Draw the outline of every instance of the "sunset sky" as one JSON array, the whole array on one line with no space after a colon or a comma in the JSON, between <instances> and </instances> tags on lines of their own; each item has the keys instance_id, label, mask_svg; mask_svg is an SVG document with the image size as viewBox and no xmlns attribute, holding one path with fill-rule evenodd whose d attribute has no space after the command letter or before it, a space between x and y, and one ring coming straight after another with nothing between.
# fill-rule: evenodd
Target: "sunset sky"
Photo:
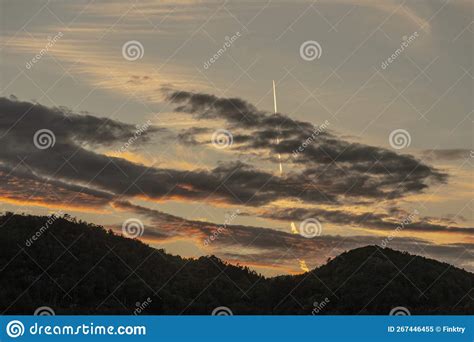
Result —
<instances>
[{"instance_id":1,"label":"sunset sky","mask_svg":"<svg viewBox=\"0 0 474 342\"><path fill-rule=\"evenodd\" d=\"M447 262L474 271L474 229L472 211L473 167L473 51L472 2L461 0L390 1L352 0L229 2L131 0L95 1L48 1L0 0L1 29L0 76L0 210L45 215L61 211L122 233L124 223L137 219L144 225L141 241L187 258L213 254L229 262L246 265L266 275L301 273L303 261L310 270L346 250L370 244L382 245ZM38 147L39 130L52 131L54 144ZM304 43L316 41L321 56L305 56ZM302 231L307 223L318 230L316 236L306 236ZM278 114L274 114L272 79L276 84ZM405 142L391 140L401 130Z\"/></svg>"}]
</instances>

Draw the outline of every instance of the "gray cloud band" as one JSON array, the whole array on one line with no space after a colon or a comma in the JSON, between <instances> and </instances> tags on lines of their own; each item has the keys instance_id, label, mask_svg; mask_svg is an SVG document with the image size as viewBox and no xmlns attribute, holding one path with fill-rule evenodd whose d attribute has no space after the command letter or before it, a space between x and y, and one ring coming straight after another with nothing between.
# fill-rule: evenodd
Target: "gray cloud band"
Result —
<instances>
[{"instance_id":1,"label":"gray cloud band","mask_svg":"<svg viewBox=\"0 0 474 342\"><path fill-rule=\"evenodd\" d=\"M345 196L375 200L382 198L390 199L403 197L410 193L419 193L432 184L447 182L447 175L409 155L396 153L391 150L347 141L326 130L320 131L308 146L294 157L294 151L300 149L301 144L314 134L314 124L292 119L280 113L274 114L261 111L245 101L237 98L219 98L213 95L165 90L169 101L176 104L175 111L191 114L200 120L213 120L220 119L226 122L232 133L236 152L256 153L265 158L276 161L275 156L280 154L284 163L302 166L304 170L300 173L290 172L288 176L288 182L294 184L301 182L317 185L318 190L332 200L337 200L339 196ZM207 139L200 142L199 135L203 131L193 128L180 134L187 142L208 143ZM301 199L308 200L308 196L303 195ZM279 143L275 143L279 137Z\"/></svg>"}]
</instances>

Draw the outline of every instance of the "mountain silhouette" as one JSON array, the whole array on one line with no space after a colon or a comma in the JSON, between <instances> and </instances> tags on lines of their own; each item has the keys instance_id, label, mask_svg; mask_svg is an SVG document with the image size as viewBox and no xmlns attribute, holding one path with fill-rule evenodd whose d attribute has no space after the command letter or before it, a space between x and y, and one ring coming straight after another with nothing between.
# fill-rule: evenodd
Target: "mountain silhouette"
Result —
<instances>
[{"instance_id":1,"label":"mountain silhouette","mask_svg":"<svg viewBox=\"0 0 474 342\"><path fill-rule=\"evenodd\" d=\"M474 312L473 292L474 274L445 263L377 246L368 246L348 251L331 260L325 265L300 275L289 275L267 278L246 267L231 265L214 256L188 259L168 254L163 250L153 248L135 239L125 238L97 225L79 221L68 215L53 217L7 214L0 216L0 309L3 314L31 314L39 307L48 306L58 314L210 314L217 307L227 307L235 314L319 314L388 314L392 309L400 307L412 314L468 314Z\"/></svg>"}]
</instances>

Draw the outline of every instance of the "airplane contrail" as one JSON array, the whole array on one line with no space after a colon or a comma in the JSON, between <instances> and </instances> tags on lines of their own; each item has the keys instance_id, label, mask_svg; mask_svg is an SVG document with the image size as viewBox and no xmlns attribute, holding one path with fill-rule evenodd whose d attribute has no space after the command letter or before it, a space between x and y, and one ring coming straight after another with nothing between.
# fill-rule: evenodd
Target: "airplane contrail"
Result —
<instances>
[{"instance_id":1,"label":"airplane contrail","mask_svg":"<svg viewBox=\"0 0 474 342\"><path fill-rule=\"evenodd\" d=\"M275 115L277 114L277 110L276 91L275 82L273 79L273 88L274 108L274 113ZM280 176L282 175L283 171L281 160L281 156L279 152L278 154L279 164ZM291 222L291 230L293 234L298 234L298 230L297 230L294 222ZM279 144L280 140L278 134L277 137L276 143Z\"/></svg>"},{"instance_id":2,"label":"airplane contrail","mask_svg":"<svg viewBox=\"0 0 474 342\"><path fill-rule=\"evenodd\" d=\"M273 79L273 88L274 106L274 113L275 115L277 114L277 110L276 93L275 82ZM279 152L278 155L279 165L280 175L281 176L283 172L281 160L281 156ZM277 135L276 143L279 144L279 136Z\"/></svg>"}]
</instances>

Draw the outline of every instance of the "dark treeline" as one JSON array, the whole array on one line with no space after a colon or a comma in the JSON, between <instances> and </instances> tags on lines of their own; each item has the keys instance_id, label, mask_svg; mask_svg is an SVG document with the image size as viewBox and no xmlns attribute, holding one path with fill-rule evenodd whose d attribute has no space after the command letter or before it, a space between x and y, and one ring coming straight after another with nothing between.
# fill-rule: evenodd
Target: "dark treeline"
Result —
<instances>
[{"instance_id":1,"label":"dark treeline","mask_svg":"<svg viewBox=\"0 0 474 342\"><path fill-rule=\"evenodd\" d=\"M434 260L375 246L369 246L352 250L342 254L317 269L301 275L266 278L246 267L230 265L213 256L190 259L170 255L163 250L152 248L137 240L127 239L99 226L77 220L67 215L53 220L47 217L6 214L0 217L0 311L4 314L32 314L39 306L49 306L58 314L210 314L215 307L226 306L235 314L388 314L393 307L405 307L413 314L468 314L474 312L473 296L474 274ZM36 233L36 240L30 240Z\"/></svg>"}]
</instances>

